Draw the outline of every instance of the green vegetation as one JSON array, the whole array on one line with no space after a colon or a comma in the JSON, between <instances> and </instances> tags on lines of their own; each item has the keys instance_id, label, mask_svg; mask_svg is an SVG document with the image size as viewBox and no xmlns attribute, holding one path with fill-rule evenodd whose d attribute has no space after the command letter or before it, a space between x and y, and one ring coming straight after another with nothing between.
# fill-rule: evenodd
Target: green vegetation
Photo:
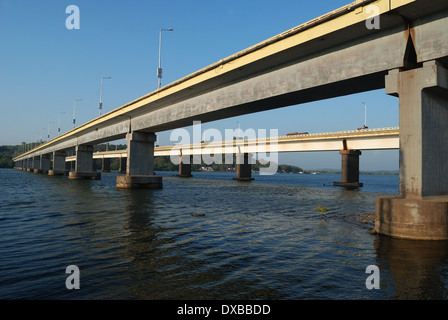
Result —
<instances>
[{"instance_id":1,"label":"green vegetation","mask_svg":"<svg viewBox=\"0 0 448 320\"><path fill-rule=\"evenodd\" d=\"M12 158L16 155L20 153L21 146L0 146L0 168L13 168L13 163Z\"/></svg>"},{"instance_id":2,"label":"green vegetation","mask_svg":"<svg viewBox=\"0 0 448 320\"><path fill-rule=\"evenodd\" d=\"M328 212L328 208L324 206L320 205L318 205L315 209L315 211L319 212L321 216L322 219L322 217L326 218L327 217L323 214L327 212Z\"/></svg>"},{"instance_id":3,"label":"green vegetation","mask_svg":"<svg viewBox=\"0 0 448 320\"><path fill-rule=\"evenodd\" d=\"M211 168L213 171L224 172L234 171L236 162L234 157L234 164L225 164L225 159L223 155L222 164L218 164L214 163L209 165L203 162L200 164L192 164L192 172L202 171L201 170L202 167ZM169 156L155 158L154 169L156 171L179 171L179 166L172 163ZM299 167L288 165L279 165L277 173L298 173L304 171ZM252 165L252 170L257 171L263 167L267 167L268 165L258 162Z\"/></svg>"}]
</instances>

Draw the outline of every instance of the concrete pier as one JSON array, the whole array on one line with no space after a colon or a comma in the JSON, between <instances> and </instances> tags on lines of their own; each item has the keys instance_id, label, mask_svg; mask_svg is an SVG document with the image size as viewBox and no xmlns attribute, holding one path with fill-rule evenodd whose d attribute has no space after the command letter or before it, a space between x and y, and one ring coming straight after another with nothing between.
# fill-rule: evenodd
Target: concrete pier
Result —
<instances>
[{"instance_id":1,"label":"concrete pier","mask_svg":"<svg viewBox=\"0 0 448 320\"><path fill-rule=\"evenodd\" d=\"M38 171L40 173L48 173L51 167L51 161L50 154L45 154L40 156L40 159Z\"/></svg>"},{"instance_id":2,"label":"concrete pier","mask_svg":"<svg viewBox=\"0 0 448 320\"><path fill-rule=\"evenodd\" d=\"M40 156L34 156L32 160L32 167L31 172L38 173L42 173L42 170L40 168Z\"/></svg>"},{"instance_id":3,"label":"concrete pier","mask_svg":"<svg viewBox=\"0 0 448 320\"><path fill-rule=\"evenodd\" d=\"M126 137L128 146L127 149L127 153L126 176L117 176L117 181L116 185L117 189L126 189L141 188L158 189L162 188L162 177L154 175L154 143L156 140L156 134L149 132L134 132L126 134Z\"/></svg>"},{"instance_id":4,"label":"concrete pier","mask_svg":"<svg viewBox=\"0 0 448 320\"><path fill-rule=\"evenodd\" d=\"M341 182L333 182L333 186L339 186L349 188L355 188L362 187L364 184L359 182L359 156L361 155L361 151L357 150L340 150L341 160Z\"/></svg>"},{"instance_id":5,"label":"concrete pier","mask_svg":"<svg viewBox=\"0 0 448 320\"><path fill-rule=\"evenodd\" d=\"M124 174L126 173L127 159L126 157L123 157L119 158L119 173L124 173Z\"/></svg>"},{"instance_id":6,"label":"concrete pier","mask_svg":"<svg viewBox=\"0 0 448 320\"><path fill-rule=\"evenodd\" d=\"M192 177L191 170L192 156L180 156L179 171L178 177Z\"/></svg>"},{"instance_id":7,"label":"concrete pier","mask_svg":"<svg viewBox=\"0 0 448 320\"><path fill-rule=\"evenodd\" d=\"M69 170L67 170L67 165L65 161L66 153L65 151L57 151L53 152L53 169L49 169L48 175L67 175Z\"/></svg>"},{"instance_id":8,"label":"concrete pier","mask_svg":"<svg viewBox=\"0 0 448 320\"><path fill-rule=\"evenodd\" d=\"M97 180L101 179L101 173L92 170L93 166L93 146L89 145L77 145L75 151L76 149L76 154L75 167L74 171L70 171L68 176L69 180L80 180L82 179Z\"/></svg>"},{"instance_id":9,"label":"concrete pier","mask_svg":"<svg viewBox=\"0 0 448 320\"><path fill-rule=\"evenodd\" d=\"M29 172L33 171L32 166L33 168L33 158L31 157L27 159L26 160L26 164L25 171Z\"/></svg>"},{"instance_id":10,"label":"concrete pier","mask_svg":"<svg viewBox=\"0 0 448 320\"><path fill-rule=\"evenodd\" d=\"M399 196L377 198L375 230L377 233L398 238L430 240L448 240L448 181L447 177L448 167L448 70L436 61L425 62L421 68L404 71L396 70L391 71L386 78L386 93L399 97L400 145L400 161Z\"/></svg>"},{"instance_id":11,"label":"concrete pier","mask_svg":"<svg viewBox=\"0 0 448 320\"><path fill-rule=\"evenodd\" d=\"M102 158L102 167L101 171L102 173L106 173L110 172L110 167L111 159L109 158Z\"/></svg>"},{"instance_id":12,"label":"concrete pier","mask_svg":"<svg viewBox=\"0 0 448 320\"><path fill-rule=\"evenodd\" d=\"M251 177L251 172L252 168L250 163L249 160L249 154L247 153L238 153L240 154L236 154L236 174L237 176L233 178L234 180L243 181L251 181L255 179Z\"/></svg>"}]
</instances>

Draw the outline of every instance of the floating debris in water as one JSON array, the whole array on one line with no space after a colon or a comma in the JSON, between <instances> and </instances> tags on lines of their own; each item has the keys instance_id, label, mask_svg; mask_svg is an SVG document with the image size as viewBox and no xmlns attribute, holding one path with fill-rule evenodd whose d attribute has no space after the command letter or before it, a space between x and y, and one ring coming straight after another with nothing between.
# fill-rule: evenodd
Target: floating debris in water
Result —
<instances>
[{"instance_id":1,"label":"floating debris in water","mask_svg":"<svg viewBox=\"0 0 448 320\"><path fill-rule=\"evenodd\" d=\"M197 214L192 214L192 216L196 217L205 216L205 214L203 213L195 213Z\"/></svg>"}]
</instances>

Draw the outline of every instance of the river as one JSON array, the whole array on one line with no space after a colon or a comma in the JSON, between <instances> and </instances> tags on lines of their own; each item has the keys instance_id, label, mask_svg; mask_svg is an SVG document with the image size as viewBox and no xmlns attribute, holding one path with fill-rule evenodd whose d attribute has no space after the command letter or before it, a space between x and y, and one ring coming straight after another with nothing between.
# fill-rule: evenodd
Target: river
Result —
<instances>
[{"instance_id":1,"label":"river","mask_svg":"<svg viewBox=\"0 0 448 320\"><path fill-rule=\"evenodd\" d=\"M102 174L102 179L95 181L70 181L65 177L51 176L0 168L0 300L26 299L103 300L107 299L140 300L217 300L221 299L238 300L256 299L271 300L349 300L444 299L448 298L448 242L398 240L371 234L376 197L398 193L398 175L361 175L360 180L365 186L356 191L332 186L332 182L340 180L340 175L322 174L279 174L272 176L253 175L254 182L240 182L232 180L234 173L194 172L192 178L179 178L172 172L156 172L163 177L163 190L117 190L115 186L117 173ZM72 265L78 266L80 289L70 291L65 283L70 275L65 269ZM368 288L366 268L371 265L378 267L378 288ZM315 210L319 205L329 208L324 216Z\"/></svg>"}]
</instances>

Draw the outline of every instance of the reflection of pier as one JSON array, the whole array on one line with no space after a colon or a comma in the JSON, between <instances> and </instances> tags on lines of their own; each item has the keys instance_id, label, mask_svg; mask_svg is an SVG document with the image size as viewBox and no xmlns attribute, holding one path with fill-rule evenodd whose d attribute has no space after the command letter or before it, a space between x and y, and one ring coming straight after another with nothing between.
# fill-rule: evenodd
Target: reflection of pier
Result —
<instances>
[{"instance_id":1,"label":"reflection of pier","mask_svg":"<svg viewBox=\"0 0 448 320\"><path fill-rule=\"evenodd\" d=\"M448 247L446 241L416 241L383 237L375 242L375 248L377 259L377 265L381 272L381 289L390 292L392 289L395 294L394 299L401 300L432 300L445 299L446 295L446 268L440 268L445 264L448 257ZM427 296L428 292L434 293L429 297Z\"/></svg>"}]
</instances>

